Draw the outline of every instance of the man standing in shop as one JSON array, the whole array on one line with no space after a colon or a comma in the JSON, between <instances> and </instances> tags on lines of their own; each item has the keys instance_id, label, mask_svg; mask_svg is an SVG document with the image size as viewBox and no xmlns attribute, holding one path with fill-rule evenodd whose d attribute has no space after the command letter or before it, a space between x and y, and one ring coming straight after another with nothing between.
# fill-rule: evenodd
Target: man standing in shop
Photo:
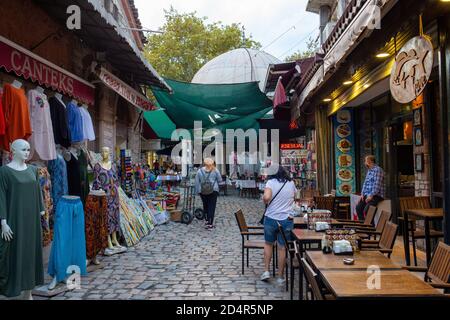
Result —
<instances>
[{"instance_id":1,"label":"man standing in shop","mask_svg":"<svg viewBox=\"0 0 450 320\"><path fill-rule=\"evenodd\" d=\"M367 167L368 171L363 185L361 198L359 202L356 207L357 214L359 220L363 220L367 211L370 206L377 206L379 202L383 201L384 197L384 173L383 169L376 164L375 156L370 155L365 157L365 166Z\"/></svg>"}]
</instances>

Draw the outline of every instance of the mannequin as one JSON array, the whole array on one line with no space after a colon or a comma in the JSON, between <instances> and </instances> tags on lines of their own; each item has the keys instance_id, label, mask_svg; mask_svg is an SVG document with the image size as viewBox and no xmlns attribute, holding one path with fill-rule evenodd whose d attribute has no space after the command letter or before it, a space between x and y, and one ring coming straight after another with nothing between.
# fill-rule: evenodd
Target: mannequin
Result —
<instances>
[{"instance_id":1,"label":"mannequin","mask_svg":"<svg viewBox=\"0 0 450 320\"><path fill-rule=\"evenodd\" d=\"M44 88L40 87L42 86L37 86L36 89L39 93L44 94L44 90L45 92Z\"/></svg>"},{"instance_id":2,"label":"mannequin","mask_svg":"<svg viewBox=\"0 0 450 320\"><path fill-rule=\"evenodd\" d=\"M108 245L109 253L118 253L117 251L123 252L127 249L120 245L117 238L117 233L120 227L119 204L120 206L117 184L117 179L110 157L110 149L107 147L103 147L101 152L102 160L95 166L94 171L97 177L100 175L107 175L109 180L101 185L96 177L94 184L93 189L108 189L106 191L108 195L109 225Z\"/></svg>"},{"instance_id":3,"label":"mannequin","mask_svg":"<svg viewBox=\"0 0 450 320\"><path fill-rule=\"evenodd\" d=\"M20 89L22 87L22 83L20 81L16 80L14 80L12 84L12 86L18 89Z\"/></svg>"},{"instance_id":4,"label":"mannequin","mask_svg":"<svg viewBox=\"0 0 450 320\"><path fill-rule=\"evenodd\" d=\"M8 282L3 289L8 293L22 289L20 288L11 288L17 281L22 286L38 285L43 283L43 270L41 240L41 234L40 217L33 217L33 211L44 215L45 211L42 199L37 171L34 167L30 168L25 162L28 158L30 154L30 146L28 142L19 138L12 143L11 148L13 159L0 173L0 178L4 188L0 190L2 194L0 206L1 224L2 251L8 250L6 256L1 258L8 260L2 263L9 264L9 268L20 266L24 262L16 256L32 251L29 253L36 256L35 260L31 259L33 266L28 265L24 265L22 270L9 270ZM14 205L6 205L15 201L14 194L8 194L8 183L17 183L17 176L20 176L20 183L14 187L20 192L26 193L27 201L25 206L19 208L17 212L4 212L4 210L14 210ZM35 223L30 227L26 227L37 234L20 234L19 232L24 229L23 223ZM31 288L22 292L23 299L32 300ZM12 223L13 229L8 223L9 219ZM22 274L15 274L18 272L22 272ZM3 275L5 270L1 270ZM7 200L8 196L12 197ZM18 240L14 241L17 236ZM6 171L11 169L14 171Z\"/></svg>"}]
</instances>

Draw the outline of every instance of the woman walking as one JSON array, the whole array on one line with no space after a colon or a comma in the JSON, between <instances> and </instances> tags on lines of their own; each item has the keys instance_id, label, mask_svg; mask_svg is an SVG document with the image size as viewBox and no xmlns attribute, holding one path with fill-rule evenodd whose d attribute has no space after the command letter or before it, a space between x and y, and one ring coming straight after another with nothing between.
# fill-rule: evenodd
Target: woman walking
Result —
<instances>
[{"instance_id":1,"label":"woman walking","mask_svg":"<svg viewBox=\"0 0 450 320\"><path fill-rule=\"evenodd\" d=\"M293 216L293 206L296 189L295 185L289 176L288 172L280 165L277 174L269 177L264 191L263 200L267 205L264 220L264 236L265 240L264 253L264 264L265 270L261 277L261 281L266 281L270 278L270 274L269 270L272 256L274 242L278 241L278 255L279 277L276 282L281 285L285 280L283 275L286 261L286 254L284 242L281 234L279 234L278 224L280 224L288 242L291 237L291 232L294 226L293 221L290 217Z\"/></svg>"},{"instance_id":2,"label":"woman walking","mask_svg":"<svg viewBox=\"0 0 450 320\"><path fill-rule=\"evenodd\" d=\"M217 198L219 194L219 183L223 181L220 172L216 168L214 164L214 160L210 158L205 158L204 163L204 167L200 169L197 173L195 181L196 194L200 194L202 201L204 214L206 214L206 223L205 227L207 230L211 230L215 228L214 224L214 218L216 206Z\"/></svg>"}]
</instances>

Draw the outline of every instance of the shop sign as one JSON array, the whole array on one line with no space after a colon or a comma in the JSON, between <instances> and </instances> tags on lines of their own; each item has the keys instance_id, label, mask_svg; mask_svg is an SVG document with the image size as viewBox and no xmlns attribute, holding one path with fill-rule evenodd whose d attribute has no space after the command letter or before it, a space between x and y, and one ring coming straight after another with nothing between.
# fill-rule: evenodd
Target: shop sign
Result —
<instances>
[{"instance_id":1,"label":"shop sign","mask_svg":"<svg viewBox=\"0 0 450 320\"><path fill-rule=\"evenodd\" d=\"M390 85L391 93L395 100L401 103L410 103L419 96L425 88L431 75L434 59L434 53L433 46L430 40L423 36L418 36L408 41L403 47L397 55L391 72L390 81Z\"/></svg>"},{"instance_id":2,"label":"shop sign","mask_svg":"<svg viewBox=\"0 0 450 320\"><path fill-rule=\"evenodd\" d=\"M5 38L0 36L0 68L3 67L9 72L14 72L16 75L28 80L39 83L39 85L45 86L66 95L76 99L83 103L93 105L95 100L95 87L88 82L76 76L14 43Z\"/></svg>"},{"instance_id":3,"label":"shop sign","mask_svg":"<svg viewBox=\"0 0 450 320\"><path fill-rule=\"evenodd\" d=\"M96 73L101 80L109 87L125 99L130 103L136 107L145 111L150 111L155 109L154 105L143 95L137 91L101 66Z\"/></svg>"},{"instance_id":4,"label":"shop sign","mask_svg":"<svg viewBox=\"0 0 450 320\"><path fill-rule=\"evenodd\" d=\"M355 144L354 121L354 115L353 111L344 109L337 112L333 119L334 139L335 143L336 193L337 196L348 196L356 191L355 158Z\"/></svg>"},{"instance_id":5,"label":"shop sign","mask_svg":"<svg viewBox=\"0 0 450 320\"><path fill-rule=\"evenodd\" d=\"M283 143L280 145L280 149L282 150L295 149L301 149L303 148L303 144L297 143Z\"/></svg>"}]
</instances>

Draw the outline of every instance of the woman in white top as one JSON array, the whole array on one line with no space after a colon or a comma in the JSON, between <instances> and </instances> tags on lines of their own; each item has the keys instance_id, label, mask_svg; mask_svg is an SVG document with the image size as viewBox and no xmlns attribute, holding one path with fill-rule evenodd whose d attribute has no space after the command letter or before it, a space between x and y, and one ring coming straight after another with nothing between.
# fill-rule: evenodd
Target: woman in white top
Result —
<instances>
[{"instance_id":1,"label":"woman in white top","mask_svg":"<svg viewBox=\"0 0 450 320\"><path fill-rule=\"evenodd\" d=\"M264 221L264 236L265 240L264 255L264 264L265 270L260 279L266 281L270 278L270 274L269 270L272 257L273 247L274 242L278 240L278 255L279 277L276 281L280 284L284 284L284 270L286 258L285 245L281 234L279 234L278 224L280 224L288 242L291 237L291 232L294 226L292 218L293 214L293 205L296 192L296 188L294 183L289 176L288 172L280 165L277 174L269 177L264 192L263 199L264 203L268 205L266 209Z\"/></svg>"}]
</instances>

